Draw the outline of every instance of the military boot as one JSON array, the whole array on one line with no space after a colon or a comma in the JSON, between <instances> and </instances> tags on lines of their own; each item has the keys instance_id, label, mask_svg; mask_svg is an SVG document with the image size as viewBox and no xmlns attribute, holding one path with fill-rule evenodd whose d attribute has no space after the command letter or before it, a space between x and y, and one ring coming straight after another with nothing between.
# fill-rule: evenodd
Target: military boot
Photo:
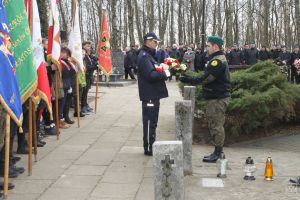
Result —
<instances>
[{"instance_id":1,"label":"military boot","mask_svg":"<svg viewBox=\"0 0 300 200\"><path fill-rule=\"evenodd\" d=\"M209 155L203 157L206 158L213 156L212 155L216 153L216 148L215 146L214 152Z\"/></svg>"},{"instance_id":2,"label":"military boot","mask_svg":"<svg viewBox=\"0 0 300 200\"><path fill-rule=\"evenodd\" d=\"M216 147L216 152L211 155L211 156L204 158L203 157L203 162L213 163L217 163L216 162L219 158L222 151L223 153L223 148L221 147Z\"/></svg>"}]
</instances>

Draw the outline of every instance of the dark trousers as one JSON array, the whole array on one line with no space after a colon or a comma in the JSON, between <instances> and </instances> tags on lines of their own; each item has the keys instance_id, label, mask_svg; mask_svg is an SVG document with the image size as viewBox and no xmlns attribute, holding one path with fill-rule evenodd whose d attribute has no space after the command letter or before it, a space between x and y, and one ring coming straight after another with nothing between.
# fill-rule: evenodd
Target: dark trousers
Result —
<instances>
[{"instance_id":1,"label":"dark trousers","mask_svg":"<svg viewBox=\"0 0 300 200\"><path fill-rule=\"evenodd\" d=\"M143 140L144 150L147 151L152 151L152 146L155 141L156 137L156 131L158 120L159 113L160 101L158 100L152 100L148 101L143 101L142 104L143 125Z\"/></svg>"},{"instance_id":2,"label":"dark trousers","mask_svg":"<svg viewBox=\"0 0 300 200\"><path fill-rule=\"evenodd\" d=\"M42 112L44 122L45 124L45 126L50 126L53 121L51 119L49 111L46 109L44 109L43 114ZM52 101L52 109L53 117L55 117L55 102L53 103Z\"/></svg>"},{"instance_id":3,"label":"dark trousers","mask_svg":"<svg viewBox=\"0 0 300 200\"><path fill-rule=\"evenodd\" d=\"M69 116L69 112L71 104L73 94L71 93L67 93L65 99L65 101L63 109L63 118L66 120L70 120Z\"/></svg>"},{"instance_id":4,"label":"dark trousers","mask_svg":"<svg viewBox=\"0 0 300 200\"><path fill-rule=\"evenodd\" d=\"M18 129L17 125L15 124L13 120L10 120L10 145L9 150L10 148L10 154L9 165L11 168L12 164L12 159L11 159L13 156L13 148L14 138L17 133ZM0 170L4 170L5 153L5 146L4 144L0 152Z\"/></svg>"},{"instance_id":5,"label":"dark trousers","mask_svg":"<svg viewBox=\"0 0 300 200\"><path fill-rule=\"evenodd\" d=\"M128 75L129 75L131 79L135 79L134 75L131 69L133 68L125 68L125 79L127 80L128 79Z\"/></svg>"},{"instance_id":6,"label":"dark trousers","mask_svg":"<svg viewBox=\"0 0 300 200\"><path fill-rule=\"evenodd\" d=\"M86 106L88 106L88 94L89 90L91 87L93 80L93 79L92 75L86 75L86 85L82 90L81 105L82 108Z\"/></svg>"},{"instance_id":7,"label":"dark trousers","mask_svg":"<svg viewBox=\"0 0 300 200\"><path fill-rule=\"evenodd\" d=\"M75 91L73 98L74 104L74 109L75 113L79 112L77 110L77 95ZM83 89L85 87L80 87L79 85L79 105L80 107L82 95Z\"/></svg>"}]
</instances>

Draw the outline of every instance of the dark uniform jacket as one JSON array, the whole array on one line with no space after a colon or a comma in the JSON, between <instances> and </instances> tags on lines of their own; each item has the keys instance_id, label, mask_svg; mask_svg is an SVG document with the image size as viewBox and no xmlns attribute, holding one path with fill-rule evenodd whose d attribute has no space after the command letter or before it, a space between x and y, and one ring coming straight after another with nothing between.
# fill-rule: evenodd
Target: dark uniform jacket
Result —
<instances>
[{"instance_id":1,"label":"dark uniform jacket","mask_svg":"<svg viewBox=\"0 0 300 200\"><path fill-rule=\"evenodd\" d=\"M172 58L180 60L181 59L181 55L179 51L180 50L175 49L171 49L171 51L169 53L170 58Z\"/></svg>"},{"instance_id":2,"label":"dark uniform jacket","mask_svg":"<svg viewBox=\"0 0 300 200\"><path fill-rule=\"evenodd\" d=\"M139 96L141 101L157 100L159 99L168 97L168 92L166 86L165 81L167 77L164 73L157 72L155 69L155 65L159 65L155 59L154 60L155 54L155 49L151 49L146 46L143 46L140 51L137 59L138 69L138 78Z\"/></svg>"},{"instance_id":3,"label":"dark uniform jacket","mask_svg":"<svg viewBox=\"0 0 300 200\"><path fill-rule=\"evenodd\" d=\"M291 55L291 64L293 64L296 59L300 59L300 52L293 52Z\"/></svg>"},{"instance_id":4,"label":"dark uniform jacket","mask_svg":"<svg viewBox=\"0 0 300 200\"><path fill-rule=\"evenodd\" d=\"M259 60L265 61L266 60L270 59L271 57L268 51L264 50L260 50L262 51L259 51Z\"/></svg>"},{"instance_id":5,"label":"dark uniform jacket","mask_svg":"<svg viewBox=\"0 0 300 200\"><path fill-rule=\"evenodd\" d=\"M137 52L135 50L131 50L127 52L126 53L124 60L124 67L128 69L133 68L137 67L136 66L136 61L137 57L135 53Z\"/></svg>"},{"instance_id":6,"label":"dark uniform jacket","mask_svg":"<svg viewBox=\"0 0 300 200\"><path fill-rule=\"evenodd\" d=\"M85 55L85 57L83 59L86 69L86 75L88 76L92 76L94 71L97 69L98 69L98 67L97 58L95 56L91 55Z\"/></svg>"},{"instance_id":7,"label":"dark uniform jacket","mask_svg":"<svg viewBox=\"0 0 300 200\"><path fill-rule=\"evenodd\" d=\"M241 51L239 50L233 50L229 53L228 57L229 63L229 65L239 65L241 64L243 59L243 55Z\"/></svg>"},{"instance_id":8,"label":"dark uniform jacket","mask_svg":"<svg viewBox=\"0 0 300 200\"><path fill-rule=\"evenodd\" d=\"M75 69L73 69L71 65L67 59L63 59L62 57L61 71L62 75L63 89L70 89L72 87L73 91L75 88L75 83L76 73Z\"/></svg>"},{"instance_id":9,"label":"dark uniform jacket","mask_svg":"<svg viewBox=\"0 0 300 200\"><path fill-rule=\"evenodd\" d=\"M281 52L279 55L279 57L281 61L286 61L287 64L290 64L291 58L291 53L286 51L287 52Z\"/></svg>"},{"instance_id":10,"label":"dark uniform jacket","mask_svg":"<svg viewBox=\"0 0 300 200\"><path fill-rule=\"evenodd\" d=\"M231 88L230 80L230 76L228 64L225 56L222 51L218 51L211 55L210 58L211 58L208 64L204 74L203 76L199 77L192 78L190 82L193 84L199 84L199 83L203 85L203 97L208 100L211 99L220 99L230 97L230 86Z\"/></svg>"},{"instance_id":11,"label":"dark uniform jacket","mask_svg":"<svg viewBox=\"0 0 300 200\"><path fill-rule=\"evenodd\" d=\"M245 62L248 65L253 65L257 63L258 54L258 50L256 48L253 48L245 50L245 56L244 54Z\"/></svg>"}]
</instances>

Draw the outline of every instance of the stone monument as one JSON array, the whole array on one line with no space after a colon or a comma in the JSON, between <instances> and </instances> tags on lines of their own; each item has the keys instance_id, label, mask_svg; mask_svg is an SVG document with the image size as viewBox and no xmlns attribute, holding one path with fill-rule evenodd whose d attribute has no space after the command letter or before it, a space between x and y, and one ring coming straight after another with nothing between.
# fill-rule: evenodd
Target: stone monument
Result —
<instances>
[{"instance_id":1,"label":"stone monument","mask_svg":"<svg viewBox=\"0 0 300 200\"><path fill-rule=\"evenodd\" d=\"M182 141L183 145L183 159L184 171L184 175L191 175L192 173L192 113L192 102L189 100L185 100L181 101L176 101L175 104L175 115L176 135L176 139Z\"/></svg>"},{"instance_id":2,"label":"stone monument","mask_svg":"<svg viewBox=\"0 0 300 200\"><path fill-rule=\"evenodd\" d=\"M155 196L155 200L184 200L184 189L183 162L183 158L182 141L156 141L153 146L154 171Z\"/></svg>"}]
</instances>

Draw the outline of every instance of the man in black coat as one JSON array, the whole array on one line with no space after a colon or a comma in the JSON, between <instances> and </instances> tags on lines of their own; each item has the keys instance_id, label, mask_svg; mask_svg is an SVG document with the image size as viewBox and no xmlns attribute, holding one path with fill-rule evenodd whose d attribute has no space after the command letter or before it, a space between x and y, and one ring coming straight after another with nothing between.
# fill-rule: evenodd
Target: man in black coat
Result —
<instances>
[{"instance_id":1,"label":"man in black coat","mask_svg":"<svg viewBox=\"0 0 300 200\"><path fill-rule=\"evenodd\" d=\"M249 65L253 65L257 63L258 55L258 51L256 47L255 48L255 44L251 44L250 47L250 49L246 50L245 51L244 57L245 61L245 64Z\"/></svg>"},{"instance_id":2,"label":"man in black coat","mask_svg":"<svg viewBox=\"0 0 300 200\"><path fill-rule=\"evenodd\" d=\"M287 50L286 46L282 46L281 51L279 55L280 60L286 65L290 65L291 59L291 53L287 51Z\"/></svg>"},{"instance_id":3,"label":"man in black coat","mask_svg":"<svg viewBox=\"0 0 300 200\"><path fill-rule=\"evenodd\" d=\"M243 56L242 52L241 52L236 44L234 44L233 47L228 56L229 62L228 64L231 65L241 65L241 64L243 60Z\"/></svg>"},{"instance_id":4,"label":"man in black coat","mask_svg":"<svg viewBox=\"0 0 300 200\"><path fill-rule=\"evenodd\" d=\"M293 84L294 82L294 80L297 75L296 69L294 65L294 61L297 59L300 59L300 55L299 46L296 45L294 48L293 53L291 55L291 80Z\"/></svg>"},{"instance_id":5,"label":"man in black coat","mask_svg":"<svg viewBox=\"0 0 300 200\"><path fill-rule=\"evenodd\" d=\"M168 91L166 87L165 80L170 76L170 72L166 69L161 68L155 58L156 51L155 50L160 40L159 39L154 32L148 32L144 37L144 44L140 51L137 59L138 69L138 80L139 96L142 103L143 127L143 138L144 154L152 156L152 146L155 141L156 137L156 130L158 119L160 103L160 99L168 97Z\"/></svg>"},{"instance_id":6,"label":"man in black coat","mask_svg":"<svg viewBox=\"0 0 300 200\"><path fill-rule=\"evenodd\" d=\"M271 58L270 55L265 46L262 46L261 50L259 52L259 60L263 61L267 60Z\"/></svg>"},{"instance_id":7,"label":"man in black coat","mask_svg":"<svg viewBox=\"0 0 300 200\"><path fill-rule=\"evenodd\" d=\"M136 55L135 56L134 52L131 51L130 47L126 47L125 51L126 53L125 57L124 58L124 67L125 77L126 81L128 79L128 75L129 75L131 79L135 80L135 78L132 72L132 69L136 68L136 61L135 63Z\"/></svg>"},{"instance_id":8,"label":"man in black coat","mask_svg":"<svg viewBox=\"0 0 300 200\"><path fill-rule=\"evenodd\" d=\"M83 59L84 64L86 68L86 74L85 72L86 78L86 87L83 88L81 103L81 111L85 114L92 111L93 110L88 104L87 98L89 90L94 80L93 75L94 71L98 69L98 60L92 53L92 46L90 41L86 41L83 43L83 47L86 51L86 54L84 58Z\"/></svg>"}]
</instances>

